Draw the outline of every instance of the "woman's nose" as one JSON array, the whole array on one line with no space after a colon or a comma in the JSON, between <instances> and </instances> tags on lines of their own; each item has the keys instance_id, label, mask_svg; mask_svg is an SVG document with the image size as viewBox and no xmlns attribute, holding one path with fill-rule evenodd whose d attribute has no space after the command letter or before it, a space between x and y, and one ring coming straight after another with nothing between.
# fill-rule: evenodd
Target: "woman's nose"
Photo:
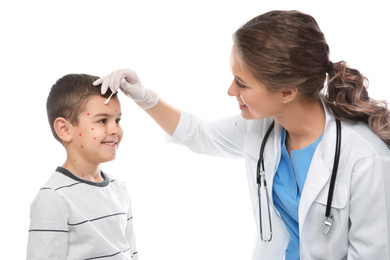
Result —
<instances>
[{"instance_id":1,"label":"woman's nose","mask_svg":"<svg viewBox=\"0 0 390 260\"><path fill-rule=\"evenodd\" d=\"M238 93L236 84L234 83L234 79L233 81L228 89L228 95L231 96L236 96L240 95Z\"/></svg>"}]
</instances>

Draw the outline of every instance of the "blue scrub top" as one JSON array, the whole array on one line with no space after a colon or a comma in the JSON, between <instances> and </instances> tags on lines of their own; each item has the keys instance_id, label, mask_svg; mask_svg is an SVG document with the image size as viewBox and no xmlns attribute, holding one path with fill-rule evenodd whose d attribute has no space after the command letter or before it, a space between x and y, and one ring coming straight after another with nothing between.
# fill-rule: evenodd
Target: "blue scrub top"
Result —
<instances>
[{"instance_id":1,"label":"blue scrub top","mask_svg":"<svg viewBox=\"0 0 390 260\"><path fill-rule=\"evenodd\" d=\"M286 130L283 128L281 142L281 160L273 181L273 199L274 205L280 214L290 235L290 240L286 252L285 260L300 259L299 252L299 229L298 210L302 192L311 161L318 144L321 140L323 135L310 145L302 149L291 151L289 156L285 143L286 137Z\"/></svg>"}]
</instances>

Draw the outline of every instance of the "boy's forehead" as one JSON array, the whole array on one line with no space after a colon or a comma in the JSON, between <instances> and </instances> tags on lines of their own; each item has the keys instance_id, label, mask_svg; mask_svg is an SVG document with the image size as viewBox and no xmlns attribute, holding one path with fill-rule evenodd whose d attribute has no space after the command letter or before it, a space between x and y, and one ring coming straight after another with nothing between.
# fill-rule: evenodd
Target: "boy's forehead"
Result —
<instances>
[{"instance_id":1,"label":"boy's forehead","mask_svg":"<svg viewBox=\"0 0 390 260\"><path fill-rule=\"evenodd\" d=\"M119 100L116 96L112 97L109 103L108 104L104 104L107 99L107 98L104 97L99 95L92 95L87 101L85 105L83 110L88 113L93 114L105 112L106 113L110 112L111 113L120 113L120 104Z\"/></svg>"}]
</instances>

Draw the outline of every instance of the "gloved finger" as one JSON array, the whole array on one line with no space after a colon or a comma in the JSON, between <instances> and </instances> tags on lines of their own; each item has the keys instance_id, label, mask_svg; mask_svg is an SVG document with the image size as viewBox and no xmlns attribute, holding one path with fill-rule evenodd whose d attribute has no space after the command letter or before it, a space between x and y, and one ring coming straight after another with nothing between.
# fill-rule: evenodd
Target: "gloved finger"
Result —
<instances>
[{"instance_id":1,"label":"gloved finger","mask_svg":"<svg viewBox=\"0 0 390 260\"><path fill-rule=\"evenodd\" d=\"M101 89L101 93L103 96L106 92L108 88L107 83L106 85L105 81L107 77L107 76L103 77L102 77L95 81L93 83L94 86L98 86L98 85L102 84Z\"/></svg>"},{"instance_id":2,"label":"gloved finger","mask_svg":"<svg viewBox=\"0 0 390 260\"><path fill-rule=\"evenodd\" d=\"M93 82L94 87L95 86L99 85L103 82L106 77L102 77Z\"/></svg>"},{"instance_id":3,"label":"gloved finger","mask_svg":"<svg viewBox=\"0 0 390 260\"><path fill-rule=\"evenodd\" d=\"M127 84L127 83L124 79L124 70L122 69L120 70L118 70L115 75L113 75L114 77L113 82L114 80L115 88L118 89L123 86Z\"/></svg>"},{"instance_id":4,"label":"gloved finger","mask_svg":"<svg viewBox=\"0 0 390 260\"><path fill-rule=\"evenodd\" d=\"M108 77L110 76L106 76L103 80L103 82L101 88L101 94L103 95L107 92L108 88L108 81L107 77Z\"/></svg>"},{"instance_id":5,"label":"gloved finger","mask_svg":"<svg viewBox=\"0 0 390 260\"><path fill-rule=\"evenodd\" d=\"M123 69L123 73L125 78L128 83L132 84L136 84L139 80L136 72L130 69Z\"/></svg>"},{"instance_id":6,"label":"gloved finger","mask_svg":"<svg viewBox=\"0 0 390 260\"><path fill-rule=\"evenodd\" d=\"M108 80L108 85L112 92L116 92L119 88L119 85L115 82L116 76L118 73L118 71L115 71L111 73Z\"/></svg>"}]
</instances>

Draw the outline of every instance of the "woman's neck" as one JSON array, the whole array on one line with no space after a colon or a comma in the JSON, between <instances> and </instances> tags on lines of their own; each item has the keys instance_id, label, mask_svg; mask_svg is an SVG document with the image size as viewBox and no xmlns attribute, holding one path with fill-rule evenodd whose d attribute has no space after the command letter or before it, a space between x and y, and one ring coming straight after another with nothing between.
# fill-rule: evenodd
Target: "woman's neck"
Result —
<instances>
[{"instance_id":1,"label":"woman's neck","mask_svg":"<svg viewBox=\"0 0 390 260\"><path fill-rule=\"evenodd\" d=\"M299 100L293 101L286 105L283 113L275 118L286 130L286 146L288 151L296 150L304 148L316 141L322 134L325 128L326 117L323 105L320 99L306 99L302 98Z\"/></svg>"}]
</instances>

